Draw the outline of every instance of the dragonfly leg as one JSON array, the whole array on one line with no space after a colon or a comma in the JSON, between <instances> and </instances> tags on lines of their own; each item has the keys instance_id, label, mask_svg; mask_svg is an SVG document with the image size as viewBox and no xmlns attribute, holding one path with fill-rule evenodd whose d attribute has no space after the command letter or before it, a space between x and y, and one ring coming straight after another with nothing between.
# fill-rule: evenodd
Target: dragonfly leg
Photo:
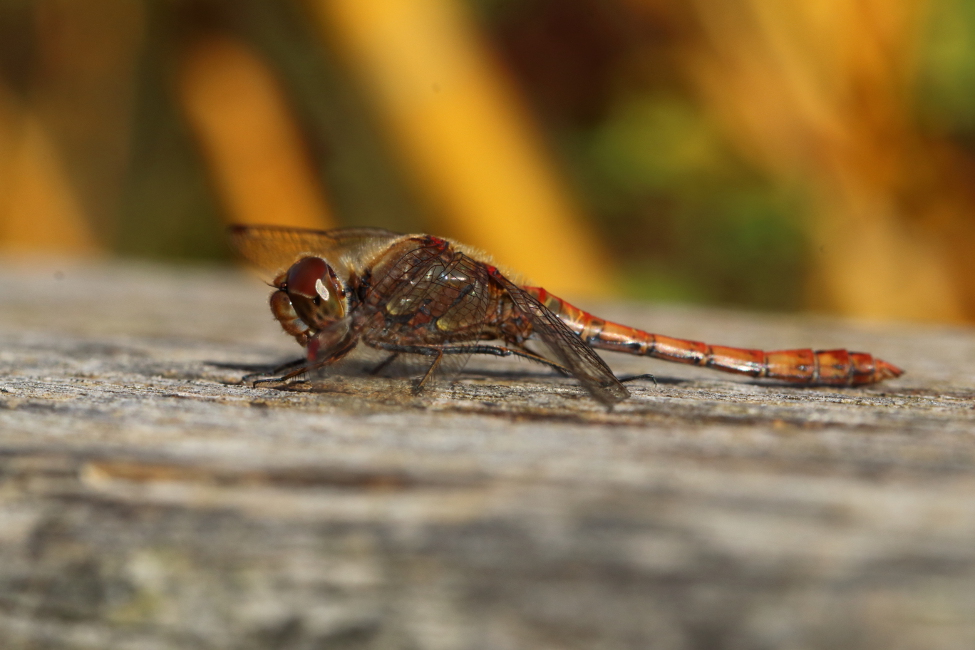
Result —
<instances>
[{"instance_id":1,"label":"dragonfly leg","mask_svg":"<svg viewBox=\"0 0 975 650\"><path fill-rule=\"evenodd\" d=\"M304 359L300 360L301 366L289 372L283 376L257 380L252 383L253 387L267 383L283 383L312 371L317 370L333 363L343 357L355 347L355 339L333 350L321 358L312 363L305 365ZM285 365L285 367L290 367L295 365L299 362L294 362Z\"/></svg>"},{"instance_id":2,"label":"dragonfly leg","mask_svg":"<svg viewBox=\"0 0 975 650\"><path fill-rule=\"evenodd\" d=\"M275 377L271 377L255 380L252 383L252 387L257 387L258 385L272 383L283 383L300 376L313 369L320 367L317 363L314 367L302 366L291 371L284 375Z\"/></svg>"},{"instance_id":3,"label":"dragonfly leg","mask_svg":"<svg viewBox=\"0 0 975 650\"><path fill-rule=\"evenodd\" d=\"M482 346L485 347L495 347L497 350L505 352L497 356L507 356L512 355L517 356L541 363L552 368L564 376L571 377L572 373L568 369L561 365L537 354L520 345L518 349L507 348L498 346Z\"/></svg>"},{"instance_id":4,"label":"dragonfly leg","mask_svg":"<svg viewBox=\"0 0 975 650\"><path fill-rule=\"evenodd\" d=\"M444 354L444 350L439 348L439 350L427 348L437 355L426 372L413 387L412 390L413 395L417 395L421 393L424 385L436 370L442 361Z\"/></svg>"},{"instance_id":5,"label":"dragonfly leg","mask_svg":"<svg viewBox=\"0 0 975 650\"><path fill-rule=\"evenodd\" d=\"M571 377L571 373L568 369L561 365L531 351L526 348L520 347L516 349L507 347L488 345L475 345L473 346L464 346L464 352L469 352L473 354L487 354L501 357L516 356L544 364L555 370L564 376Z\"/></svg>"},{"instance_id":6,"label":"dragonfly leg","mask_svg":"<svg viewBox=\"0 0 975 650\"><path fill-rule=\"evenodd\" d=\"M421 392L423 387L439 366L445 354L483 354L501 357L517 356L544 364L566 376L571 376L571 372L563 366L526 349L516 349L492 345L482 344L446 346L441 347L414 345L399 345L384 343L373 343L372 346L395 353L380 365L379 370L400 353L417 354L436 357L424 375L416 384L413 389L414 394Z\"/></svg>"},{"instance_id":7,"label":"dragonfly leg","mask_svg":"<svg viewBox=\"0 0 975 650\"><path fill-rule=\"evenodd\" d=\"M399 345L381 342L377 342L369 344L376 348L388 351L393 353L390 357L380 364L373 372L378 372L394 359L401 353L416 354L436 357L423 376L414 385L412 391L414 395L419 394L426 383L439 366L445 354L470 353L466 346L449 346L445 347L417 345Z\"/></svg>"},{"instance_id":8,"label":"dragonfly leg","mask_svg":"<svg viewBox=\"0 0 975 650\"><path fill-rule=\"evenodd\" d=\"M431 356L439 354L483 354L501 357L517 356L546 365L565 376L572 376L570 371L561 365L524 348L517 349L485 344L461 345L439 347L417 346L401 346L389 344L375 344L373 346L389 351L400 353L422 354ZM380 369L387 364L391 359L382 363Z\"/></svg>"},{"instance_id":9,"label":"dragonfly leg","mask_svg":"<svg viewBox=\"0 0 975 650\"><path fill-rule=\"evenodd\" d=\"M242 382L250 382L256 377L265 377L273 375L278 375L283 372L303 365L306 361L305 357L300 357L296 359L277 366L272 369L268 372L257 372L244 375L241 379Z\"/></svg>"},{"instance_id":10,"label":"dragonfly leg","mask_svg":"<svg viewBox=\"0 0 975 650\"><path fill-rule=\"evenodd\" d=\"M648 373L622 378L617 379L622 383L623 383L641 380L649 379L653 382L655 386L659 386L657 382L654 375Z\"/></svg>"}]
</instances>

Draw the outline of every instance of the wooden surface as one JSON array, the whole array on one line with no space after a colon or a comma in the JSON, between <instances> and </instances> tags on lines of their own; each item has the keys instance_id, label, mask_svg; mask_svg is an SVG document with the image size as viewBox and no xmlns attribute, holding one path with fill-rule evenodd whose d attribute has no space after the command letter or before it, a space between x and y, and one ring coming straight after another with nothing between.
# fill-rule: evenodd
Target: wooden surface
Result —
<instances>
[{"instance_id":1,"label":"wooden surface","mask_svg":"<svg viewBox=\"0 0 975 650\"><path fill-rule=\"evenodd\" d=\"M329 377L285 390L239 385L247 369L284 361L299 350L278 328L266 307L267 287L237 272L124 265L81 266L53 262L0 265L0 636L2 648L169 649L220 648L519 649L974 648L975 642L975 336L970 329L852 325L827 320L676 308L603 305L601 315L676 336L749 346L844 346L872 352L907 369L904 378L868 389L806 389L760 385L733 376L652 361L606 355L619 374L654 372L660 383L632 385L634 397L608 412L571 383L526 363L489 360L472 364L459 380L412 398L405 379Z\"/></svg>"}]
</instances>

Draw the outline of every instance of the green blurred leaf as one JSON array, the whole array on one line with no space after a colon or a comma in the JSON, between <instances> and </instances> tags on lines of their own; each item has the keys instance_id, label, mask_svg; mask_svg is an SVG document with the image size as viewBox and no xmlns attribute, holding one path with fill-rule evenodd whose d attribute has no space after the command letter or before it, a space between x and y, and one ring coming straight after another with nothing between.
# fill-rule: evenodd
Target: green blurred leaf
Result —
<instances>
[{"instance_id":1,"label":"green blurred leaf","mask_svg":"<svg viewBox=\"0 0 975 650\"><path fill-rule=\"evenodd\" d=\"M692 104L679 98L641 95L627 99L617 105L607 119L593 134L590 154L600 176L617 191L633 194L650 191L667 191L677 185L685 185L703 177L718 174L727 163L720 140L714 131Z\"/></svg>"},{"instance_id":2,"label":"green blurred leaf","mask_svg":"<svg viewBox=\"0 0 975 650\"><path fill-rule=\"evenodd\" d=\"M932 3L931 16L920 60L918 100L923 117L938 122L941 129L975 132L975 52L975 3L968 0L937 0Z\"/></svg>"}]
</instances>

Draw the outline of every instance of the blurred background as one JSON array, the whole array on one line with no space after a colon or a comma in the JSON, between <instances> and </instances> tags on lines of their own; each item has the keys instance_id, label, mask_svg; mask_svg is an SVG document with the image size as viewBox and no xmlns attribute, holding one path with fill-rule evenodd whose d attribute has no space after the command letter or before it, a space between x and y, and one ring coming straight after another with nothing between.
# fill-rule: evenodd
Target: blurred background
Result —
<instances>
[{"instance_id":1,"label":"blurred background","mask_svg":"<svg viewBox=\"0 0 975 650\"><path fill-rule=\"evenodd\" d=\"M312 227L370 225L453 237L485 251L541 286L568 295L714 304L771 310L809 310L866 318L969 323L975 318L975 4L967 0L260 0L3 0L0 4L0 251L191 260L230 259L222 234L226 223L268 223Z\"/></svg>"}]
</instances>

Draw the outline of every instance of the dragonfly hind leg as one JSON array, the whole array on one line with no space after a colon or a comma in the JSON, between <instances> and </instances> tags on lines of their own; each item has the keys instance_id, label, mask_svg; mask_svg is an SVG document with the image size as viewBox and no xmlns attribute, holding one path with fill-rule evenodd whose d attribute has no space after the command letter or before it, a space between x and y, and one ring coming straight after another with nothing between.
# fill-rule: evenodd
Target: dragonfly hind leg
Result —
<instances>
[{"instance_id":1,"label":"dragonfly hind leg","mask_svg":"<svg viewBox=\"0 0 975 650\"><path fill-rule=\"evenodd\" d=\"M499 346L480 346L478 347L491 348L491 351L479 352L476 353L492 354L496 356L517 356L529 360L541 363L553 369L565 377L572 377L571 371L560 364L520 346L516 349Z\"/></svg>"},{"instance_id":2,"label":"dragonfly hind leg","mask_svg":"<svg viewBox=\"0 0 975 650\"><path fill-rule=\"evenodd\" d=\"M652 381L656 387L659 385L654 375L649 373L644 374L636 375L623 378L617 378L621 383L625 383L630 382L648 379Z\"/></svg>"},{"instance_id":3,"label":"dragonfly hind leg","mask_svg":"<svg viewBox=\"0 0 975 650\"><path fill-rule=\"evenodd\" d=\"M421 378L417 381L412 390L414 395L419 394L426 383L439 366L444 356L448 354L483 354L501 357L515 356L538 362L548 366L565 376L571 376L571 372L562 365L545 358L526 349L516 349L499 346L483 344L444 346L398 345L383 343L376 343L374 347L395 353L377 367L376 371L380 370L390 363L399 353L418 354L435 357L430 366Z\"/></svg>"}]
</instances>

